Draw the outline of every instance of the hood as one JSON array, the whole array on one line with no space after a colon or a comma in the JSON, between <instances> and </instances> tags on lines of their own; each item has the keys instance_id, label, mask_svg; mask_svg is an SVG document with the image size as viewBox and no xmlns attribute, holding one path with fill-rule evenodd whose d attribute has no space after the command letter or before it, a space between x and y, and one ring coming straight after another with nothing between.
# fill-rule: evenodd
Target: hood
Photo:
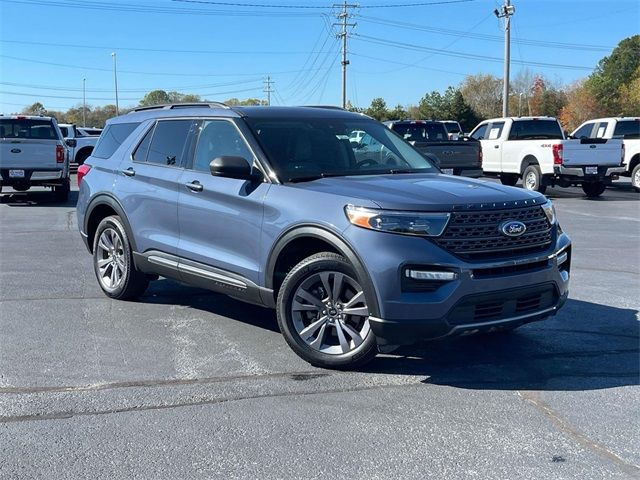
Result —
<instances>
[{"instance_id":1,"label":"hood","mask_svg":"<svg viewBox=\"0 0 640 480\"><path fill-rule=\"evenodd\" d=\"M351 198L354 205L358 205L358 200L365 200L373 202L383 209L412 210L424 211L449 210L455 205L486 204L501 203L544 198L541 194L484 180L438 174L391 174L389 175L334 177L289 185L293 187Z\"/></svg>"}]
</instances>

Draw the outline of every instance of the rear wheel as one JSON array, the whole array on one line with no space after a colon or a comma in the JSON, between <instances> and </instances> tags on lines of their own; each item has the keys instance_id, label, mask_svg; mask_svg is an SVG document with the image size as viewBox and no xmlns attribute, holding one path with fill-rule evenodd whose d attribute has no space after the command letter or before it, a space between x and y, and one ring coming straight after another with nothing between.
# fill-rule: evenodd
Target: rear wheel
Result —
<instances>
[{"instance_id":1,"label":"rear wheel","mask_svg":"<svg viewBox=\"0 0 640 480\"><path fill-rule=\"evenodd\" d=\"M638 192L640 192L640 163L636 165L632 171L631 178L633 188Z\"/></svg>"},{"instance_id":2,"label":"rear wheel","mask_svg":"<svg viewBox=\"0 0 640 480\"><path fill-rule=\"evenodd\" d=\"M503 185L511 186L515 186L516 185L519 178L520 177L516 174L508 174L504 173L506 174L500 174L500 180Z\"/></svg>"},{"instance_id":3,"label":"rear wheel","mask_svg":"<svg viewBox=\"0 0 640 480\"><path fill-rule=\"evenodd\" d=\"M528 190L532 191L536 191L543 194L545 193L547 186L542 184L542 175L539 166L535 164L526 167L523 174L523 187Z\"/></svg>"},{"instance_id":4,"label":"rear wheel","mask_svg":"<svg viewBox=\"0 0 640 480\"><path fill-rule=\"evenodd\" d=\"M70 180L66 179L61 185L54 187L54 193L56 200L63 202L67 201L69 196L70 190Z\"/></svg>"},{"instance_id":5,"label":"rear wheel","mask_svg":"<svg viewBox=\"0 0 640 480\"><path fill-rule=\"evenodd\" d=\"M277 304L277 316L280 329L287 342L296 354L311 364L319 367L340 369L357 367L363 365L375 357L377 350L376 340L369 323L369 311L364 291L353 267L344 257L334 253L322 252L307 258L294 267L286 277L279 292Z\"/></svg>"},{"instance_id":6,"label":"rear wheel","mask_svg":"<svg viewBox=\"0 0 640 480\"><path fill-rule=\"evenodd\" d=\"M587 197L597 197L601 195L606 189L606 185L601 182L596 182L592 183L584 183L581 185L583 190Z\"/></svg>"},{"instance_id":7,"label":"rear wheel","mask_svg":"<svg viewBox=\"0 0 640 480\"><path fill-rule=\"evenodd\" d=\"M106 295L112 298L124 300L136 298L142 294L147 288L149 281L145 274L137 270L133 261L132 251L128 237L120 219L116 216L110 216L103 219L98 226L93 242L93 250L94 270L100 286Z\"/></svg>"}]
</instances>

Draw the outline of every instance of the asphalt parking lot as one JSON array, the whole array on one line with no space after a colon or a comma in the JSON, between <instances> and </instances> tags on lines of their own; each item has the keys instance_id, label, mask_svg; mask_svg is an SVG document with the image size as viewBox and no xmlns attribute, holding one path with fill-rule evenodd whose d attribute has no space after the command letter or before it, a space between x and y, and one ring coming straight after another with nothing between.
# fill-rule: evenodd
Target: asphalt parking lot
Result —
<instances>
[{"instance_id":1,"label":"asphalt parking lot","mask_svg":"<svg viewBox=\"0 0 640 480\"><path fill-rule=\"evenodd\" d=\"M640 395L639 338L640 282L640 197L625 181L595 200L587 200L579 189L552 189L547 194L556 201L560 223L574 240L571 299L558 316L508 334L445 340L380 356L362 372L337 372L314 369L294 355L279 333L273 312L166 280L156 281L139 302L112 301L101 293L92 270L91 259L78 234L74 208L76 191L65 205L56 203L47 191L2 195L0 214L0 478L168 478L334 478L623 479L640 477Z\"/></svg>"}]
</instances>

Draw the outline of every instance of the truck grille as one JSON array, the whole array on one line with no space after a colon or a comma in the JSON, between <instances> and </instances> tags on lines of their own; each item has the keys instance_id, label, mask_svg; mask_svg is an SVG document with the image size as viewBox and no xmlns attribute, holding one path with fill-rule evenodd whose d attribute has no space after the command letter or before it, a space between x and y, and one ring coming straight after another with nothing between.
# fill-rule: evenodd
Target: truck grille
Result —
<instances>
[{"instance_id":1,"label":"truck grille","mask_svg":"<svg viewBox=\"0 0 640 480\"><path fill-rule=\"evenodd\" d=\"M504 210L454 212L451 216L450 222L441 236L433 239L438 245L461 258L469 260L489 260L514 255L521 255L546 250L552 242L552 228L548 221L544 212L540 206L526 206L528 207ZM499 229L500 224L508 220L515 220L523 222L527 227L525 233L517 237L509 237L502 234Z\"/></svg>"}]
</instances>

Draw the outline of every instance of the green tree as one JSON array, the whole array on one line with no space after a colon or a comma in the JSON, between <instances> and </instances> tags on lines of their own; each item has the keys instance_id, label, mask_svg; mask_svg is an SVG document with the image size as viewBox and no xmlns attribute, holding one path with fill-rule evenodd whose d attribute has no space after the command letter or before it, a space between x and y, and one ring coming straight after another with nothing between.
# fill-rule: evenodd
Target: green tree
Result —
<instances>
[{"instance_id":1,"label":"green tree","mask_svg":"<svg viewBox=\"0 0 640 480\"><path fill-rule=\"evenodd\" d=\"M379 97L373 99L370 106L364 111L367 115L379 121L383 121L388 120L389 116L385 100Z\"/></svg>"},{"instance_id":2,"label":"green tree","mask_svg":"<svg viewBox=\"0 0 640 480\"><path fill-rule=\"evenodd\" d=\"M139 104L141 106L147 106L160 105L165 104L172 103L171 97L166 91L162 90L153 90L145 95L140 101Z\"/></svg>"},{"instance_id":3,"label":"green tree","mask_svg":"<svg viewBox=\"0 0 640 480\"><path fill-rule=\"evenodd\" d=\"M621 105L619 95L622 87L631 83L637 78L637 70L640 65L640 34L621 40L610 56L602 58L595 70L586 81L586 87L601 105L605 114L616 115L620 113Z\"/></svg>"},{"instance_id":4,"label":"green tree","mask_svg":"<svg viewBox=\"0 0 640 480\"><path fill-rule=\"evenodd\" d=\"M388 112L388 120L400 120L407 119L408 117L408 112L401 106L403 105L398 104L393 110L389 111Z\"/></svg>"},{"instance_id":5,"label":"green tree","mask_svg":"<svg viewBox=\"0 0 640 480\"><path fill-rule=\"evenodd\" d=\"M478 122L478 117L464 98L460 90L451 86L442 94L436 91L426 94L421 100L418 107L419 116L423 119L448 120L455 120L459 121L463 129L467 131L474 127Z\"/></svg>"},{"instance_id":6,"label":"green tree","mask_svg":"<svg viewBox=\"0 0 640 480\"><path fill-rule=\"evenodd\" d=\"M31 105L25 108L22 113L29 115L46 115L47 111L42 103L38 102L36 102Z\"/></svg>"}]
</instances>

